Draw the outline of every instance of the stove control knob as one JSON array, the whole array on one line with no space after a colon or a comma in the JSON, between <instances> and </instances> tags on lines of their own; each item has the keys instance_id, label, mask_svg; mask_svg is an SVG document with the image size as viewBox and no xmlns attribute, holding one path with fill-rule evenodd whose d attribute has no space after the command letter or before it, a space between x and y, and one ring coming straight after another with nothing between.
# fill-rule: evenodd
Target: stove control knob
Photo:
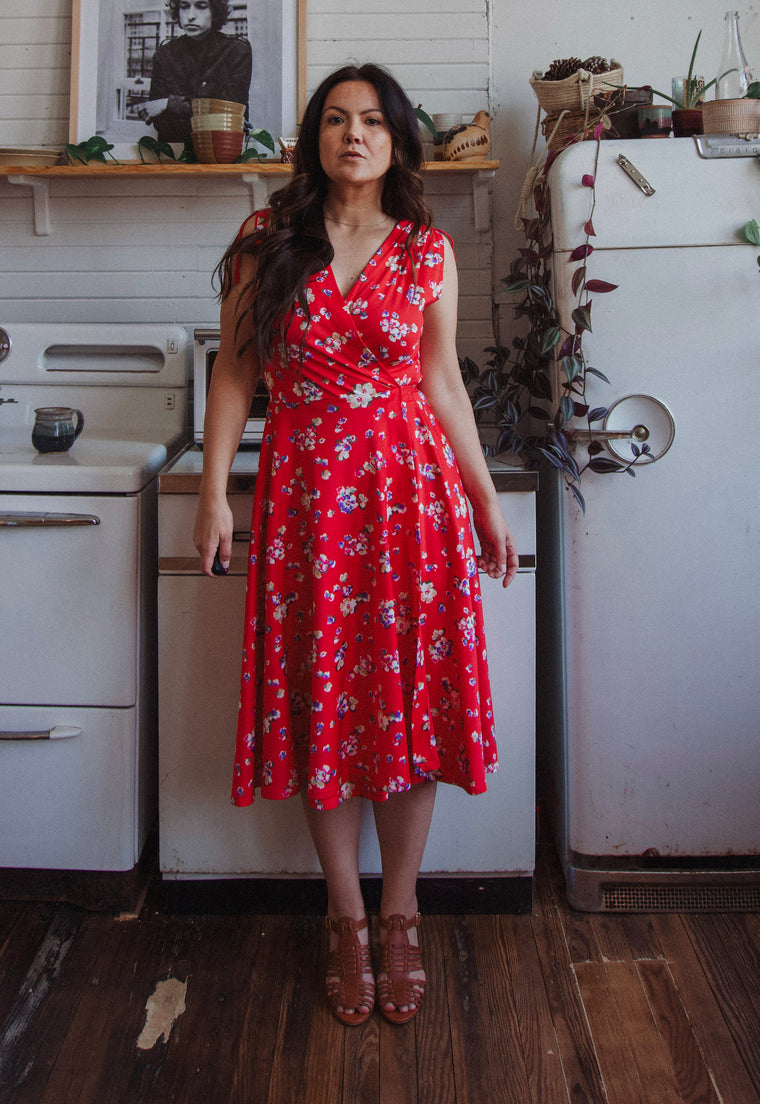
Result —
<instances>
[{"instance_id":1,"label":"stove control knob","mask_svg":"<svg viewBox=\"0 0 760 1104\"><path fill-rule=\"evenodd\" d=\"M11 347L11 340L8 334L4 329L0 328L0 363L2 363L9 355Z\"/></svg>"}]
</instances>

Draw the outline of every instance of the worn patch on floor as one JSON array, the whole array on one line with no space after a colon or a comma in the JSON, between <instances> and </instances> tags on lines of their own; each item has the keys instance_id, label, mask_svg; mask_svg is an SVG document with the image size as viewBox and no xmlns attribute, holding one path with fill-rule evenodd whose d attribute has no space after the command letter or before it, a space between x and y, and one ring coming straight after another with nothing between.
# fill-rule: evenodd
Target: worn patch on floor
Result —
<instances>
[{"instance_id":1,"label":"worn patch on floor","mask_svg":"<svg viewBox=\"0 0 760 1104\"><path fill-rule=\"evenodd\" d=\"M174 978L170 978L157 983L155 990L146 1003L146 1021L137 1042L137 1048L148 1051L160 1040L166 1042L176 1021L186 1009L185 1000L187 983Z\"/></svg>"}]
</instances>

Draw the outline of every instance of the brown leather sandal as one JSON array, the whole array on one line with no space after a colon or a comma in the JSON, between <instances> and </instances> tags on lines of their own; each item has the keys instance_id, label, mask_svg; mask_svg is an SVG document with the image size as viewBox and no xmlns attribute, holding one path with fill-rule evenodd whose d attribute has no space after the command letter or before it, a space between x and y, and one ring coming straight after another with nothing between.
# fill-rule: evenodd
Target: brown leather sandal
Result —
<instances>
[{"instance_id":1,"label":"brown leather sandal","mask_svg":"<svg viewBox=\"0 0 760 1104\"><path fill-rule=\"evenodd\" d=\"M348 1025L359 1025L369 1019L375 1000L375 988L374 979L368 980L363 976L372 972L369 947L360 943L357 933L368 927L367 919L355 921L345 916L336 921L326 917L327 929L338 935L337 947L329 952L326 981L328 1002L333 1012L340 1021ZM344 1010L353 1009L353 1013Z\"/></svg>"},{"instance_id":2,"label":"brown leather sandal","mask_svg":"<svg viewBox=\"0 0 760 1104\"><path fill-rule=\"evenodd\" d=\"M379 917L379 923L388 933L385 942L381 945L379 969L377 979L378 1001L381 1012L390 1023L404 1024L413 1018L420 1009L424 995L425 979L411 977L412 972L423 970L420 949L409 942L407 932L420 924L420 913L409 919L398 913L387 918ZM394 1010L386 1010L386 1004L394 1004Z\"/></svg>"}]
</instances>

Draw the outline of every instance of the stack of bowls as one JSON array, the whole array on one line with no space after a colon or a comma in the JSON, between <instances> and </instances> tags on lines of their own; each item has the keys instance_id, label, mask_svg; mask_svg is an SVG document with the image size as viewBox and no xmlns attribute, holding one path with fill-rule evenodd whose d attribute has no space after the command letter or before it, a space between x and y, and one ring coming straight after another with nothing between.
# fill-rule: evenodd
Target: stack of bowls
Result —
<instances>
[{"instance_id":1,"label":"stack of bowls","mask_svg":"<svg viewBox=\"0 0 760 1104\"><path fill-rule=\"evenodd\" d=\"M245 105L223 100L205 98L192 100L192 115L191 122L193 147L199 162L210 164L225 164L234 163L242 151L245 132L244 127Z\"/></svg>"}]
</instances>

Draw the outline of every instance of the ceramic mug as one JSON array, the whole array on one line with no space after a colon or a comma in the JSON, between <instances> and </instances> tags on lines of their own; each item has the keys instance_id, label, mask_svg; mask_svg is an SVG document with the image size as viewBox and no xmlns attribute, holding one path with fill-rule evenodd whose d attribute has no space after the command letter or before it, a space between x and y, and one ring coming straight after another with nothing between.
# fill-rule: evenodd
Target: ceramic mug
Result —
<instances>
[{"instance_id":1,"label":"ceramic mug","mask_svg":"<svg viewBox=\"0 0 760 1104\"><path fill-rule=\"evenodd\" d=\"M639 106L637 110L637 121L639 137L644 138L669 137L672 126L672 110L670 106L648 104Z\"/></svg>"},{"instance_id":2,"label":"ceramic mug","mask_svg":"<svg viewBox=\"0 0 760 1104\"><path fill-rule=\"evenodd\" d=\"M84 416L80 410L67 407L48 407L35 409L35 421L32 431L32 442L36 450L41 453L62 452L68 451L82 431L84 424Z\"/></svg>"}]
</instances>

